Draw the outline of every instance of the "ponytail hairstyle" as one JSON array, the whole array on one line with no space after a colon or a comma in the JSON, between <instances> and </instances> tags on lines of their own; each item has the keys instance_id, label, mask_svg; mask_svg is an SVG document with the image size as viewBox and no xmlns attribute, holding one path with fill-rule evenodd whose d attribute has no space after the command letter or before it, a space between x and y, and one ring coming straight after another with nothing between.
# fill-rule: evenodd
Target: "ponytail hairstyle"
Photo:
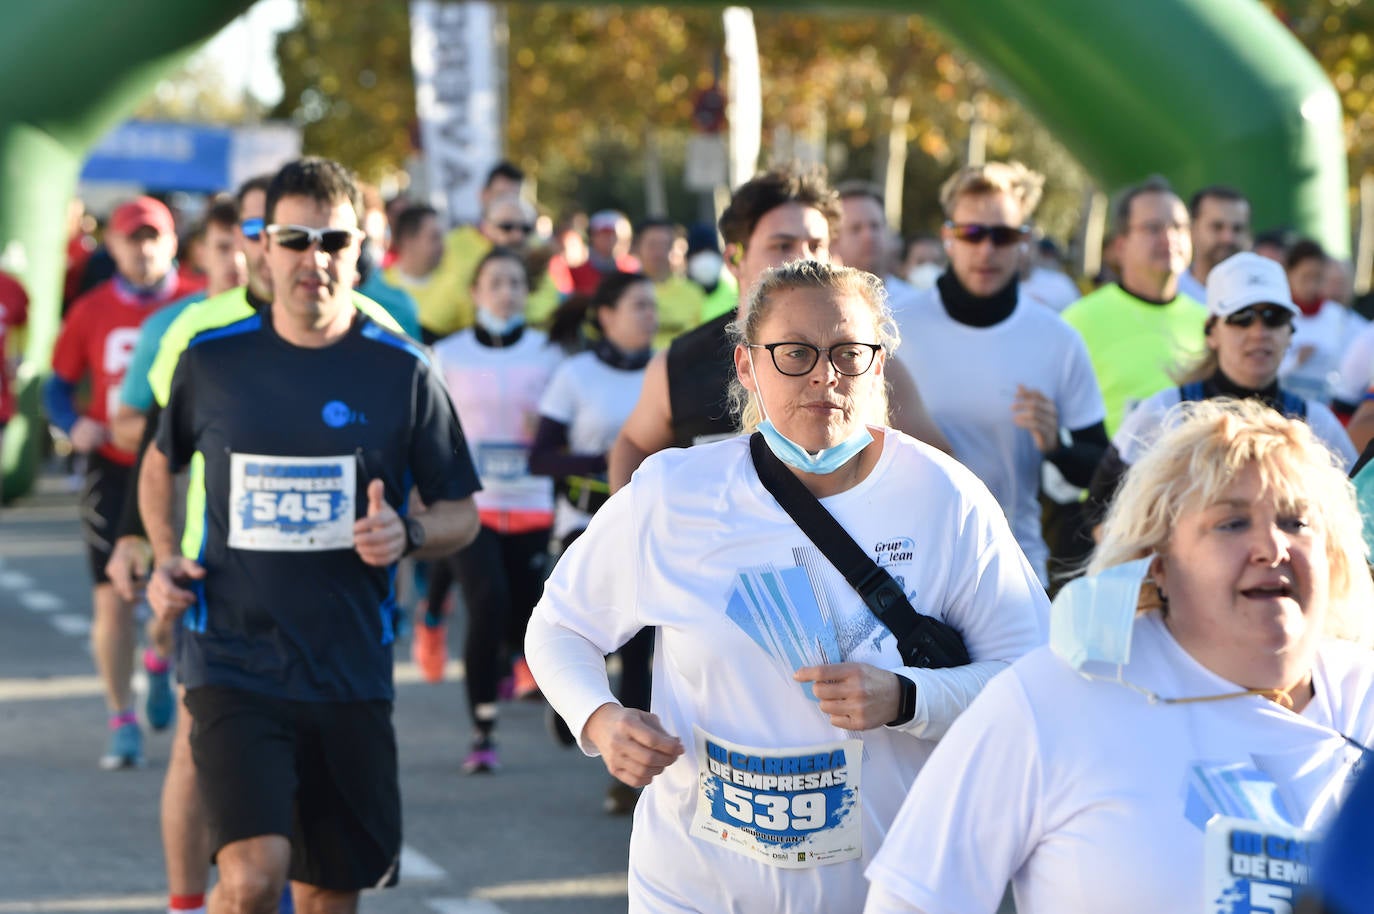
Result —
<instances>
[{"instance_id":1,"label":"ponytail hairstyle","mask_svg":"<svg viewBox=\"0 0 1374 914\"><path fill-rule=\"evenodd\" d=\"M550 319L548 334L549 340L567 351L572 352L584 349L589 339L599 338L602 334L597 312L604 307L613 308L627 289L641 282L652 282L648 276L639 272L614 271L605 275L591 295L573 295L561 303Z\"/></svg>"}]
</instances>

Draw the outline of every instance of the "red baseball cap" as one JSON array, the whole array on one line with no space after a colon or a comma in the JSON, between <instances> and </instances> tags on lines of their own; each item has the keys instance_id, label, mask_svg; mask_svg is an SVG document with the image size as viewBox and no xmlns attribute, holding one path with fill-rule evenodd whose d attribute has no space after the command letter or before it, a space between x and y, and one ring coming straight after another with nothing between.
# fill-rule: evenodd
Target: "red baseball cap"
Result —
<instances>
[{"instance_id":1,"label":"red baseball cap","mask_svg":"<svg viewBox=\"0 0 1374 914\"><path fill-rule=\"evenodd\" d=\"M154 229L160 234L175 234L175 224L170 210L161 202L151 197L143 196L118 206L111 216L110 227L119 234L129 236L141 228L150 227Z\"/></svg>"}]
</instances>

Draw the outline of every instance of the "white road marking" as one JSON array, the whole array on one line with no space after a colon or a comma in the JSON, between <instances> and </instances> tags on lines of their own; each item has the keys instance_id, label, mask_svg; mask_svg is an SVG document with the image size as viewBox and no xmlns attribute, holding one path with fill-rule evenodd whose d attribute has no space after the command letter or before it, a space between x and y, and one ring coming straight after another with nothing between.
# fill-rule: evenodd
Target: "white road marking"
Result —
<instances>
[{"instance_id":1,"label":"white road marking","mask_svg":"<svg viewBox=\"0 0 1374 914\"><path fill-rule=\"evenodd\" d=\"M472 892L473 897L486 899L519 900L583 897L623 897L627 896L628 872L620 872L582 877L521 882L478 888Z\"/></svg>"},{"instance_id":2,"label":"white road marking","mask_svg":"<svg viewBox=\"0 0 1374 914\"><path fill-rule=\"evenodd\" d=\"M435 898L425 900L428 907L439 914L505 914L503 909L488 901L476 899L450 898Z\"/></svg>"},{"instance_id":3,"label":"white road marking","mask_svg":"<svg viewBox=\"0 0 1374 914\"><path fill-rule=\"evenodd\" d=\"M132 895L97 897L90 896L70 898L53 898L11 901L0 901L0 914L37 914L41 912L105 912L127 911L144 912L150 910L160 910L167 902L165 894Z\"/></svg>"},{"instance_id":4,"label":"white road marking","mask_svg":"<svg viewBox=\"0 0 1374 914\"><path fill-rule=\"evenodd\" d=\"M20 592L18 598L21 604L27 609L34 612L52 612L64 608L66 604L62 598L49 592L36 590L26 590Z\"/></svg>"},{"instance_id":5,"label":"white road marking","mask_svg":"<svg viewBox=\"0 0 1374 914\"><path fill-rule=\"evenodd\" d=\"M21 572L15 571L5 571L0 573L0 587L13 590L24 590L33 586L34 582L33 578Z\"/></svg>"},{"instance_id":6,"label":"white road marking","mask_svg":"<svg viewBox=\"0 0 1374 914\"><path fill-rule=\"evenodd\" d=\"M447 873L436 863L409 845L403 845L401 853L401 878L405 884L415 881L441 881L447 878Z\"/></svg>"},{"instance_id":7,"label":"white road marking","mask_svg":"<svg viewBox=\"0 0 1374 914\"><path fill-rule=\"evenodd\" d=\"M100 696L104 694L104 686L97 675L51 677L18 679L0 679L0 702L32 700L48 700Z\"/></svg>"},{"instance_id":8,"label":"white road marking","mask_svg":"<svg viewBox=\"0 0 1374 914\"><path fill-rule=\"evenodd\" d=\"M65 634L75 636L84 636L89 634L91 629L91 621L88 616L69 613L59 613L50 617L52 624L60 631Z\"/></svg>"}]
</instances>

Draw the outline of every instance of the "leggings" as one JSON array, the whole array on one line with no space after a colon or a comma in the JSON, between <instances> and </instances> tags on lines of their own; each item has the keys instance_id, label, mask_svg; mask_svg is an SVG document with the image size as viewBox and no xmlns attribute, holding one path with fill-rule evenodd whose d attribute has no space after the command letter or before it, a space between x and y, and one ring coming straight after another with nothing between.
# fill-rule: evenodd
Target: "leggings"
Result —
<instances>
[{"instance_id":1,"label":"leggings","mask_svg":"<svg viewBox=\"0 0 1374 914\"><path fill-rule=\"evenodd\" d=\"M615 696L623 706L648 711L650 706L654 628L643 628L616 651L621 661L621 679ZM561 543L563 553L580 535L583 530L574 530L565 536Z\"/></svg>"},{"instance_id":2,"label":"leggings","mask_svg":"<svg viewBox=\"0 0 1374 914\"><path fill-rule=\"evenodd\" d=\"M454 580L461 589L467 616L464 653L469 710L475 712L476 705L496 703L500 680L509 673L511 658L522 654L525 633L533 609L542 593L550 534L548 529L516 534L498 533L483 525L474 541L466 548L431 565L429 592L430 606L441 607Z\"/></svg>"}]
</instances>

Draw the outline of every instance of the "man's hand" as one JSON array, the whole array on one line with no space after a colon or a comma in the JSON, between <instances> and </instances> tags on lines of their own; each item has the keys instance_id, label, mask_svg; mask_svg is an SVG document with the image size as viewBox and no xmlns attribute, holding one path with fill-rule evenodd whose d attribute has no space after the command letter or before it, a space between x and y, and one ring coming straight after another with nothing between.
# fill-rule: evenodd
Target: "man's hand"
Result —
<instances>
[{"instance_id":1,"label":"man's hand","mask_svg":"<svg viewBox=\"0 0 1374 914\"><path fill-rule=\"evenodd\" d=\"M680 740L666 732L656 715L636 709L630 709L608 702L597 709L588 720L584 728L584 735L599 751L609 772L620 781L632 787L644 787L686 751Z\"/></svg>"},{"instance_id":2,"label":"man's hand","mask_svg":"<svg viewBox=\"0 0 1374 914\"><path fill-rule=\"evenodd\" d=\"M147 540L140 536L125 536L117 539L105 569L108 578L121 598L128 603L136 600L137 590L145 584L152 564L152 552Z\"/></svg>"},{"instance_id":3,"label":"man's hand","mask_svg":"<svg viewBox=\"0 0 1374 914\"><path fill-rule=\"evenodd\" d=\"M398 561L404 553L406 539L404 523L396 512L384 499L385 489L381 479L372 479L367 488L368 507L366 516L354 523L354 536L355 550L364 562L375 567L386 567Z\"/></svg>"},{"instance_id":4,"label":"man's hand","mask_svg":"<svg viewBox=\"0 0 1374 914\"><path fill-rule=\"evenodd\" d=\"M842 729L858 731L881 727L895 719L900 712L900 686L895 673L862 663L825 664L801 668L794 673L794 681L811 682L822 712L829 715L831 724Z\"/></svg>"},{"instance_id":5,"label":"man's hand","mask_svg":"<svg viewBox=\"0 0 1374 914\"><path fill-rule=\"evenodd\" d=\"M147 586L147 600L159 619L167 621L175 620L197 601L196 593L186 588L190 581L203 579L206 573L204 568L193 560L180 556L175 556L160 564L153 572Z\"/></svg>"},{"instance_id":6,"label":"man's hand","mask_svg":"<svg viewBox=\"0 0 1374 914\"><path fill-rule=\"evenodd\" d=\"M1052 453L1059 448L1057 410L1054 402L1040 391L1017 384L1017 392L1012 409L1014 424L1030 432L1037 448L1044 454Z\"/></svg>"},{"instance_id":7,"label":"man's hand","mask_svg":"<svg viewBox=\"0 0 1374 914\"><path fill-rule=\"evenodd\" d=\"M103 424L87 417L83 416L78 418L71 428L68 436L74 450L84 454L94 452L109 439L109 433L107 427Z\"/></svg>"}]
</instances>

